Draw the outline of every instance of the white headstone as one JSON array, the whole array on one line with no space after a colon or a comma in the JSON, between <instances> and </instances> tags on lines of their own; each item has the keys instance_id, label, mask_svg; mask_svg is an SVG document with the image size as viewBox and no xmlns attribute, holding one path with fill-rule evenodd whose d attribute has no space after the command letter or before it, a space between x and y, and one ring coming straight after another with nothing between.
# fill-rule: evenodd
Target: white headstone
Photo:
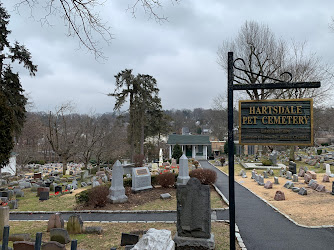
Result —
<instances>
[{"instance_id":1,"label":"white headstone","mask_svg":"<svg viewBox=\"0 0 334 250\"><path fill-rule=\"evenodd\" d=\"M173 250L175 249L175 244L171 237L171 232L168 230L159 230L152 228L150 228L142 237L135 246L131 249L135 250L152 249Z\"/></svg>"},{"instance_id":2,"label":"white headstone","mask_svg":"<svg viewBox=\"0 0 334 250\"><path fill-rule=\"evenodd\" d=\"M152 172L154 172L159 170L158 165L157 163L152 163Z\"/></svg>"},{"instance_id":3,"label":"white headstone","mask_svg":"<svg viewBox=\"0 0 334 250\"><path fill-rule=\"evenodd\" d=\"M331 174L330 165L329 164L325 164L326 168L326 173L329 177Z\"/></svg>"},{"instance_id":4,"label":"white headstone","mask_svg":"<svg viewBox=\"0 0 334 250\"><path fill-rule=\"evenodd\" d=\"M112 173L112 184L109 190L109 194L108 197L112 204L113 203L122 203L127 202L128 198L125 194L125 190L123 184L123 175L124 173L123 166L119 160L117 160L113 166Z\"/></svg>"},{"instance_id":5,"label":"white headstone","mask_svg":"<svg viewBox=\"0 0 334 250\"><path fill-rule=\"evenodd\" d=\"M190 179L189 174L188 159L184 154L180 157L179 162L179 173L177 179L177 185L186 185L189 179Z\"/></svg>"},{"instance_id":6,"label":"white headstone","mask_svg":"<svg viewBox=\"0 0 334 250\"><path fill-rule=\"evenodd\" d=\"M133 168L132 171L132 186L131 190L134 192L143 191L141 190L151 189L153 188L151 184L151 175L147 167L139 167L137 168Z\"/></svg>"},{"instance_id":7,"label":"white headstone","mask_svg":"<svg viewBox=\"0 0 334 250\"><path fill-rule=\"evenodd\" d=\"M162 148L160 148L159 155L159 166L162 166L163 162L163 153Z\"/></svg>"}]
</instances>

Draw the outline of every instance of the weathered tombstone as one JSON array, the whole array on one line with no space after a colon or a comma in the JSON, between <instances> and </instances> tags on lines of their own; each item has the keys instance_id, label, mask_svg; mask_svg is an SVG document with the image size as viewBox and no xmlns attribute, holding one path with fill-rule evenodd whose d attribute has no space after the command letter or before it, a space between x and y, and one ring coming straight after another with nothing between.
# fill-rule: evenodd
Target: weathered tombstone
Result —
<instances>
[{"instance_id":1,"label":"weathered tombstone","mask_svg":"<svg viewBox=\"0 0 334 250\"><path fill-rule=\"evenodd\" d=\"M53 228L64 228L64 220L62 218L60 213L54 213L56 214L52 214L49 219L47 227L47 232L48 232Z\"/></svg>"},{"instance_id":2,"label":"weathered tombstone","mask_svg":"<svg viewBox=\"0 0 334 250\"><path fill-rule=\"evenodd\" d=\"M259 175L257 174L255 174L255 177L254 179L257 183L259 180Z\"/></svg>"},{"instance_id":3,"label":"weathered tombstone","mask_svg":"<svg viewBox=\"0 0 334 250\"><path fill-rule=\"evenodd\" d=\"M291 189L295 186L294 185L291 181L287 181L284 185L284 187L288 189Z\"/></svg>"},{"instance_id":4,"label":"weathered tombstone","mask_svg":"<svg viewBox=\"0 0 334 250\"><path fill-rule=\"evenodd\" d=\"M321 181L326 182L330 182L329 177L329 176L325 174L323 177L323 180Z\"/></svg>"},{"instance_id":5,"label":"weathered tombstone","mask_svg":"<svg viewBox=\"0 0 334 250\"><path fill-rule=\"evenodd\" d=\"M322 185L319 184L316 188L315 190L319 192L325 192L326 190L325 191L325 187L326 186Z\"/></svg>"},{"instance_id":6,"label":"weathered tombstone","mask_svg":"<svg viewBox=\"0 0 334 250\"><path fill-rule=\"evenodd\" d=\"M180 157L179 162L179 174L177 178L177 182L176 185L186 185L189 179L190 179L189 175L188 160L187 158L184 154Z\"/></svg>"},{"instance_id":7,"label":"weathered tombstone","mask_svg":"<svg viewBox=\"0 0 334 250\"><path fill-rule=\"evenodd\" d=\"M276 191L274 198L276 201L280 201L285 200L285 197L284 192L280 191Z\"/></svg>"},{"instance_id":8,"label":"weathered tombstone","mask_svg":"<svg viewBox=\"0 0 334 250\"><path fill-rule=\"evenodd\" d=\"M193 246L201 247L205 247L208 249L214 249L214 237L211 233L211 216L210 193L210 187L207 185L202 185L197 178L191 178L186 185L179 185L177 189L177 232L174 238L177 247L189 247L190 250Z\"/></svg>"},{"instance_id":9,"label":"weathered tombstone","mask_svg":"<svg viewBox=\"0 0 334 250\"><path fill-rule=\"evenodd\" d=\"M151 175L147 167L139 167L137 168L133 168L132 171L132 189L131 187L132 192L137 192L145 190L152 189L153 188L151 184Z\"/></svg>"},{"instance_id":10,"label":"weathered tombstone","mask_svg":"<svg viewBox=\"0 0 334 250\"><path fill-rule=\"evenodd\" d=\"M302 167L299 169L298 176L300 177L304 177L305 173L304 169Z\"/></svg>"},{"instance_id":11,"label":"weathered tombstone","mask_svg":"<svg viewBox=\"0 0 334 250\"><path fill-rule=\"evenodd\" d=\"M67 230L63 228L54 228L50 230L50 241L56 241L62 244L66 244L70 242L70 238L69 234Z\"/></svg>"},{"instance_id":12,"label":"weathered tombstone","mask_svg":"<svg viewBox=\"0 0 334 250\"><path fill-rule=\"evenodd\" d=\"M292 174L296 174L296 163L292 161L290 161L289 164L289 170Z\"/></svg>"},{"instance_id":13,"label":"weathered tombstone","mask_svg":"<svg viewBox=\"0 0 334 250\"><path fill-rule=\"evenodd\" d=\"M254 170L252 170L251 174L252 172L252 176L251 179L255 179L256 171Z\"/></svg>"},{"instance_id":14,"label":"weathered tombstone","mask_svg":"<svg viewBox=\"0 0 334 250\"><path fill-rule=\"evenodd\" d=\"M283 168L281 168L279 172L279 176L282 177L284 177L286 173L286 170Z\"/></svg>"},{"instance_id":15,"label":"weathered tombstone","mask_svg":"<svg viewBox=\"0 0 334 250\"><path fill-rule=\"evenodd\" d=\"M313 171L307 171L306 174L310 175L312 179L317 179L317 176L315 172Z\"/></svg>"},{"instance_id":16,"label":"weathered tombstone","mask_svg":"<svg viewBox=\"0 0 334 250\"><path fill-rule=\"evenodd\" d=\"M273 176L274 175L274 171L271 169L270 168L268 172L270 176Z\"/></svg>"},{"instance_id":17,"label":"weathered tombstone","mask_svg":"<svg viewBox=\"0 0 334 250\"><path fill-rule=\"evenodd\" d=\"M128 198L125 194L125 189L123 183L123 175L124 173L123 166L119 160L117 160L113 166L112 175L112 184L109 190L109 193L108 198L111 203L125 203L128 199Z\"/></svg>"},{"instance_id":18,"label":"weathered tombstone","mask_svg":"<svg viewBox=\"0 0 334 250\"><path fill-rule=\"evenodd\" d=\"M39 200L42 201L50 199L49 198L49 192L43 191L42 191L39 196Z\"/></svg>"},{"instance_id":19,"label":"weathered tombstone","mask_svg":"<svg viewBox=\"0 0 334 250\"><path fill-rule=\"evenodd\" d=\"M259 175L258 179L259 177L258 185L264 186L264 177L260 175Z\"/></svg>"},{"instance_id":20,"label":"weathered tombstone","mask_svg":"<svg viewBox=\"0 0 334 250\"><path fill-rule=\"evenodd\" d=\"M286 174L286 179L287 179L291 180L292 178L292 172L291 171L287 171Z\"/></svg>"},{"instance_id":21,"label":"weathered tombstone","mask_svg":"<svg viewBox=\"0 0 334 250\"><path fill-rule=\"evenodd\" d=\"M307 190L303 187L301 188L300 189L298 193L300 195L307 195Z\"/></svg>"},{"instance_id":22,"label":"weathered tombstone","mask_svg":"<svg viewBox=\"0 0 334 250\"><path fill-rule=\"evenodd\" d=\"M38 187L37 190L37 197L39 197L41 192L49 192L50 191L49 187Z\"/></svg>"},{"instance_id":23,"label":"weathered tombstone","mask_svg":"<svg viewBox=\"0 0 334 250\"><path fill-rule=\"evenodd\" d=\"M268 178L268 172L267 171L263 171L263 176L264 178Z\"/></svg>"},{"instance_id":24,"label":"weathered tombstone","mask_svg":"<svg viewBox=\"0 0 334 250\"><path fill-rule=\"evenodd\" d=\"M153 249L175 250L175 243L172 239L171 236L171 232L168 230L159 230L152 228L150 228L142 237L138 242L133 248L130 249L134 250ZM182 242L178 242L178 246L182 245Z\"/></svg>"},{"instance_id":25,"label":"weathered tombstone","mask_svg":"<svg viewBox=\"0 0 334 250\"><path fill-rule=\"evenodd\" d=\"M9 201L8 202L8 207L11 209L18 209L18 201L16 200L11 200Z\"/></svg>"},{"instance_id":26,"label":"weathered tombstone","mask_svg":"<svg viewBox=\"0 0 334 250\"><path fill-rule=\"evenodd\" d=\"M82 219L80 215L71 215L68 220L67 225L67 230L69 234L79 234L83 232L83 223Z\"/></svg>"},{"instance_id":27,"label":"weathered tombstone","mask_svg":"<svg viewBox=\"0 0 334 250\"><path fill-rule=\"evenodd\" d=\"M160 198L164 200L165 199L171 199L171 195L168 193L163 193L165 194L160 194Z\"/></svg>"},{"instance_id":28,"label":"weathered tombstone","mask_svg":"<svg viewBox=\"0 0 334 250\"><path fill-rule=\"evenodd\" d=\"M278 177L274 177L274 184L279 184L279 182Z\"/></svg>"},{"instance_id":29,"label":"weathered tombstone","mask_svg":"<svg viewBox=\"0 0 334 250\"><path fill-rule=\"evenodd\" d=\"M312 181L312 177L308 174L305 174L304 177L304 181L307 185L310 181L311 179Z\"/></svg>"},{"instance_id":30,"label":"weathered tombstone","mask_svg":"<svg viewBox=\"0 0 334 250\"><path fill-rule=\"evenodd\" d=\"M13 242L18 241L31 241L31 239L30 234L26 233L21 233L23 234L13 234L9 235L9 239L8 240Z\"/></svg>"},{"instance_id":31,"label":"weathered tombstone","mask_svg":"<svg viewBox=\"0 0 334 250\"><path fill-rule=\"evenodd\" d=\"M65 245L60 243L56 241L48 241L50 242L43 243L41 246L41 250L66 250L66 249Z\"/></svg>"},{"instance_id":32,"label":"weathered tombstone","mask_svg":"<svg viewBox=\"0 0 334 250\"><path fill-rule=\"evenodd\" d=\"M87 234L97 234L101 235L103 230L102 231L102 227L95 227L91 226L93 227L85 227L84 229L84 233Z\"/></svg>"},{"instance_id":33,"label":"weathered tombstone","mask_svg":"<svg viewBox=\"0 0 334 250\"><path fill-rule=\"evenodd\" d=\"M292 179L293 182L298 182L298 175L297 174L293 174Z\"/></svg>"},{"instance_id":34,"label":"weathered tombstone","mask_svg":"<svg viewBox=\"0 0 334 250\"><path fill-rule=\"evenodd\" d=\"M121 238L121 244L119 245L123 246L130 245L135 245L139 240L139 236L135 234L122 233Z\"/></svg>"},{"instance_id":35,"label":"weathered tombstone","mask_svg":"<svg viewBox=\"0 0 334 250\"><path fill-rule=\"evenodd\" d=\"M159 170L158 165L157 163L152 163L152 166L151 171L153 172L157 172Z\"/></svg>"},{"instance_id":36,"label":"weathered tombstone","mask_svg":"<svg viewBox=\"0 0 334 250\"><path fill-rule=\"evenodd\" d=\"M313 182L310 187L314 190L316 190L319 185L317 182Z\"/></svg>"},{"instance_id":37,"label":"weathered tombstone","mask_svg":"<svg viewBox=\"0 0 334 250\"><path fill-rule=\"evenodd\" d=\"M268 189L272 189L272 185L274 185L269 181L267 181L264 186L264 188Z\"/></svg>"},{"instance_id":38,"label":"weathered tombstone","mask_svg":"<svg viewBox=\"0 0 334 250\"><path fill-rule=\"evenodd\" d=\"M270 153L269 158L269 160L272 162L273 166L277 166L277 160L278 152L275 150L274 150Z\"/></svg>"},{"instance_id":39,"label":"weathered tombstone","mask_svg":"<svg viewBox=\"0 0 334 250\"><path fill-rule=\"evenodd\" d=\"M334 180L332 183L332 190L331 194L334 195Z\"/></svg>"},{"instance_id":40,"label":"weathered tombstone","mask_svg":"<svg viewBox=\"0 0 334 250\"><path fill-rule=\"evenodd\" d=\"M35 248L35 244L34 242L24 241L17 241L13 243L13 249L16 250L34 250Z\"/></svg>"},{"instance_id":41,"label":"weathered tombstone","mask_svg":"<svg viewBox=\"0 0 334 250\"><path fill-rule=\"evenodd\" d=\"M2 240L3 236L4 227L7 226L9 226L9 207L7 206L0 206L0 240Z\"/></svg>"}]
</instances>

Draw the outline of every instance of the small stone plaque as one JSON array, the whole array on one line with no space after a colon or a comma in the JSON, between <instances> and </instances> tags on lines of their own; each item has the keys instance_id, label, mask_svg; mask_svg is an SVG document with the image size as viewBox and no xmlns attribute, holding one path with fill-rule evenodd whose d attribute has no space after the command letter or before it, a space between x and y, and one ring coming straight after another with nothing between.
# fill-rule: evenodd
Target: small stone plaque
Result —
<instances>
[{"instance_id":1,"label":"small stone plaque","mask_svg":"<svg viewBox=\"0 0 334 250\"><path fill-rule=\"evenodd\" d=\"M138 176L143 175L147 175L148 173L146 168L142 168L140 169L136 169L136 173Z\"/></svg>"}]
</instances>

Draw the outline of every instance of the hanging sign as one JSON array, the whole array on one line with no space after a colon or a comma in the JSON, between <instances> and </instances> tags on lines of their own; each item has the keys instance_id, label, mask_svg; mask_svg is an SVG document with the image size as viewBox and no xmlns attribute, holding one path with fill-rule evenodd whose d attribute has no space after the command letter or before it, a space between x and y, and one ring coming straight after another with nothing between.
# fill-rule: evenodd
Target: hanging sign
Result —
<instances>
[{"instance_id":1,"label":"hanging sign","mask_svg":"<svg viewBox=\"0 0 334 250\"><path fill-rule=\"evenodd\" d=\"M313 99L288 99L286 100L272 100L250 101L239 101L239 144L254 145L298 145L313 146Z\"/></svg>"}]
</instances>

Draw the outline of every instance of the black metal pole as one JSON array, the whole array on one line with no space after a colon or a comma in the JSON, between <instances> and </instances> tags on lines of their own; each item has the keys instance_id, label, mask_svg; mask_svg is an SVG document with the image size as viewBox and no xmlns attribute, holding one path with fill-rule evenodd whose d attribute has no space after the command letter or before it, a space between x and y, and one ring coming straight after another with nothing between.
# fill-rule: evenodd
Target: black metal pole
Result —
<instances>
[{"instance_id":1,"label":"black metal pole","mask_svg":"<svg viewBox=\"0 0 334 250\"><path fill-rule=\"evenodd\" d=\"M41 232L37 232L36 234L36 238L35 243L34 250L39 250L41 249L42 239L42 234Z\"/></svg>"},{"instance_id":2,"label":"black metal pole","mask_svg":"<svg viewBox=\"0 0 334 250\"><path fill-rule=\"evenodd\" d=\"M4 226L3 236L2 245L2 250L8 250L9 234L9 232L10 226Z\"/></svg>"},{"instance_id":3,"label":"black metal pole","mask_svg":"<svg viewBox=\"0 0 334 250\"><path fill-rule=\"evenodd\" d=\"M71 243L71 250L77 250L77 240L72 240Z\"/></svg>"},{"instance_id":4,"label":"black metal pole","mask_svg":"<svg viewBox=\"0 0 334 250\"><path fill-rule=\"evenodd\" d=\"M233 64L233 52L228 52L228 151L229 173L229 208L230 230L230 249L235 250L235 200L234 179L234 150L233 127L233 83L234 79Z\"/></svg>"}]
</instances>

